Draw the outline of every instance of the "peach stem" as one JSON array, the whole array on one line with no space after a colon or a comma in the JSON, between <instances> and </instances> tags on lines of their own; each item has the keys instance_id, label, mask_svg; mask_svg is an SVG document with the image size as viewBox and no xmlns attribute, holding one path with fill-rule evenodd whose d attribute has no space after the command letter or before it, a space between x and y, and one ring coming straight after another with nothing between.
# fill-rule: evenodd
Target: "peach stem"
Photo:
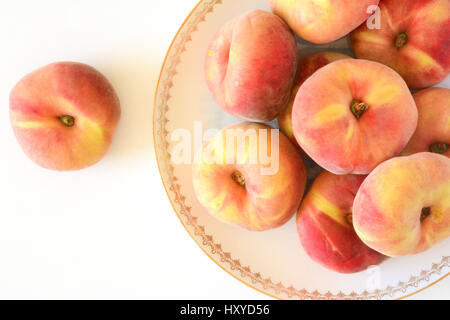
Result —
<instances>
[{"instance_id":1,"label":"peach stem","mask_svg":"<svg viewBox=\"0 0 450 320\"><path fill-rule=\"evenodd\" d=\"M425 207L427 208L423 208L421 214L421 222L423 222L431 213L431 208L429 207Z\"/></svg>"},{"instance_id":2,"label":"peach stem","mask_svg":"<svg viewBox=\"0 0 450 320\"><path fill-rule=\"evenodd\" d=\"M353 226L353 217L352 213L350 213L345 216L346 218L347 223L352 226Z\"/></svg>"},{"instance_id":3,"label":"peach stem","mask_svg":"<svg viewBox=\"0 0 450 320\"><path fill-rule=\"evenodd\" d=\"M365 112L369 109L369 106L363 102L357 100L353 100L351 104L351 110L354 115L357 119L360 119Z\"/></svg>"},{"instance_id":4,"label":"peach stem","mask_svg":"<svg viewBox=\"0 0 450 320\"><path fill-rule=\"evenodd\" d=\"M59 120L63 123L62 124L67 127L71 127L74 126L75 122L75 118L69 115L64 115L60 117L59 116Z\"/></svg>"},{"instance_id":5,"label":"peach stem","mask_svg":"<svg viewBox=\"0 0 450 320\"><path fill-rule=\"evenodd\" d=\"M403 33L398 34L395 40L395 46L399 49L403 48L406 45L408 41L408 36L406 32L401 32Z\"/></svg>"},{"instance_id":6,"label":"peach stem","mask_svg":"<svg viewBox=\"0 0 450 320\"><path fill-rule=\"evenodd\" d=\"M430 147L430 151L434 153L436 153L443 154L447 152L449 148L449 144L441 142L439 142L432 144Z\"/></svg>"},{"instance_id":7,"label":"peach stem","mask_svg":"<svg viewBox=\"0 0 450 320\"><path fill-rule=\"evenodd\" d=\"M245 178L242 174L242 173L238 171L234 171L232 175L232 179L238 184L243 187L245 186Z\"/></svg>"}]
</instances>

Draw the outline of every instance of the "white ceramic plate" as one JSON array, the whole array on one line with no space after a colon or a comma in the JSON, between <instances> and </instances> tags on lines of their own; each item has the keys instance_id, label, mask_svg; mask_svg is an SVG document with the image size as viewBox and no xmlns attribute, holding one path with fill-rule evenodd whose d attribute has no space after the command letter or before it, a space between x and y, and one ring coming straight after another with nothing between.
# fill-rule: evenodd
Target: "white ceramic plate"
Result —
<instances>
[{"instance_id":1,"label":"white ceramic plate","mask_svg":"<svg viewBox=\"0 0 450 320\"><path fill-rule=\"evenodd\" d=\"M284 299L389 299L405 297L420 291L448 275L450 268L450 239L423 254L396 259L389 259L378 267L354 275L342 275L328 270L313 262L302 249L297 236L294 218L284 226L276 230L259 233L251 232L221 223L210 216L199 204L193 192L191 176L191 165L173 163L170 153L179 141L173 141L174 133L188 134L195 138L195 127L201 125L203 132L209 129L220 129L230 124L242 121L224 113L215 103L205 84L203 71L204 59L208 44L218 29L228 20L248 10L257 9L270 10L266 0L203 0L196 6L180 29L169 50L161 72L160 79L155 98L154 123L155 150L161 174L167 193L176 213L193 239L213 261L236 278L255 289L274 297ZM351 54L346 38L325 46L319 46L300 41L300 53L302 57L317 51L332 50ZM448 80L442 85L448 87ZM196 144L193 139L193 153Z\"/></svg>"}]
</instances>

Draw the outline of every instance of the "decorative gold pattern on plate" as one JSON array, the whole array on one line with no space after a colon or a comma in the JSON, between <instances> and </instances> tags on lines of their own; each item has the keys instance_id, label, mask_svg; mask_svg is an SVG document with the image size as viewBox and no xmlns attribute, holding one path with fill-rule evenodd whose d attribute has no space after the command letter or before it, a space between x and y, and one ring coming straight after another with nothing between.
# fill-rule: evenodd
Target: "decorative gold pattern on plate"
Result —
<instances>
[{"instance_id":1,"label":"decorative gold pattern on plate","mask_svg":"<svg viewBox=\"0 0 450 320\"><path fill-rule=\"evenodd\" d=\"M198 25L206 19L207 15L213 11L216 5L221 4L223 0L203 0L196 6L178 32L167 54L161 73L155 97L154 114L154 128L155 150L161 176L170 200L178 216L194 239L213 260L232 275L255 289L278 298L299 299L375 299L392 298L399 294L405 294L410 289L418 289L423 282L429 282L433 276L440 275L442 280L448 273L444 275L444 269L450 268L450 256L443 257L441 262L433 264L430 270L423 270L418 276L412 276L408 282L400 282L394 287L389 286L383 290L377 290L372 292L364 291L360 293L353 292L349 294L341 292L334 294L330 292L322 293L316 291L310 292L304 289L297 289L292 286L287 287L281 283L276 283L269 278L265 278L259 273L252 271L250 267L241 265L240 260L232 258L232 254L223 250L221 244L215 242L213 236L206 234L205 227L198 223L198 218L192 215L192 208L186 204L186 197L182 194L179 180L175 175L175 168L170 161L168 120L166 116L169 109L170 92L173 87L173 79L177 74L177 67L181 61L181 56L186 50L186 44L192 40L191 35L198 30Z\"/></svg>"}]
</instances>

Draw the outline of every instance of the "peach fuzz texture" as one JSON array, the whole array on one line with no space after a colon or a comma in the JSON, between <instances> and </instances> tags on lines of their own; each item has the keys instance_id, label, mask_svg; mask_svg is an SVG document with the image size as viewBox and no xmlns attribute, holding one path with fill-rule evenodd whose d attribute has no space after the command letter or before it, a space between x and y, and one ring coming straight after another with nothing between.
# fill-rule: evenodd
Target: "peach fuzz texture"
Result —
<instances>
[{"instance_id":1,"label":"peach fuzz texture","mask_svg":"<svg viewBox=\"0 0 450 320\"><path fill-rule=\"evenodd\" d=\"M193 185L198 200L209 213L221 221L253 231L262 231L279 227L291 219L299 207L306 185L306 170L302 159L297 149L284 135L280 134L278 150L271 150L271 127L262 124L248 123L243 123L225 128L215 137L204 145L202 152L202 162L193 166ZM236 142L233 148L234 152L227 152L226 140L227 130L239 130L256 132L259 138L264 131L268 136L267 146L251 143L246 139L243 145L245 152L238 152L239 149ZM261 148L267 148L270 155L278 151L279 169L274 175L261 175L261 168L268 168L270 164L263 163L260 156L254 164L250 160L253 155L257 155L261 152ZM234 172L240 172L246 181L244 186L237 183L233 176ZM218 158L222 161L213 161Z\"/></svg>"},{"instance_id":2,"label":"peach fuzz texture","mask_svg":"<svg viewBox=\"0 0 450 320\"><path fill-rule=\"evenodd\" d=\"M45 168L56 170L76 170L85 168L98 162L107 152L120 118L121 112L119 100L114 90L106 78L96 70L85 64L69 62L62 62L48 65L27 75L19 81L10 93L10 117L13 129L19 143L26 155L36 163ZM69 115L73 117L75 121L72 127L65 126L58 117Z\"/></svg>"},{"instance_id":3,"label":"peach fuzz texture","mask_svg":"<svg viewBox=\"0 0 450 320\"><path fill-rule=\"evenodd\" d=\"M283 18L296 33L302 38L308 41L318 44L323 44L332 42L345 36L356 28L369 18L373 12L368 9L379 4L379 0L360 0L356 1L342 0L268 0L273 12Z\"/></svg>"},{"instance_id":4,"label":"peach fuzz texture","mask_svg":"<svg viewBox=\"0 0 450 320\"><path fill-rule=\"evenodd\" d=\"M205 70L206 82L216 101L223 110L230 114L246 120L263 122L274 120L286 105L289 99L296 71L298 55L295 37L287 25L278 17L268 12L256 10L244 14L226 23L217 34L209 46L206 57Z\"/></svg>"},{"instance_id":5,"label":"peach fuzz texture","mask_svg":"<svg viewBox=\"0 0 450 320\"><path fill-rule=\"evenodd\" d=\"M398 157L385 162L374 170L363 183L355 199L353 210L354 225L358 235L368 246L388 256L397 257L421 253L446 239L450 234L450 159L438 154L426 152L406 157ZM423 215L424 209L429 210L427 215Z\"/></svg>"},{"instance_id":6,"label":"peach fuzz texture","mask_svg":"<svg viewBox=\"0 0 450 320\"><path fill-rule=\"evenodd\" d=\"M299 60L296 79L294 85L288 105L278 117L278 122L281 130L294 144L298 144L295 138L292 126L292 112L295 98L300 87L306 79L307 79L319 69L328 64L335 61L345 59L349 59L352 57L336 52L321 52L307 56Z\"/></svg>"},{"instance_id":7,"label":"peach fuzz texture","mask_svg":"<svg viewBox=\"0 0 450 320\"><path fill-rule=\"evenodd\" d=\"M347 59L334 62L322 68L304 82L297 94L293 111L293 127L295 136L300 146L312 159L326 170L336 174L368 174L380 163L399 154L405 147L417 127L418 113L414 100L404 80L393 70L381 64L369 61L353 59ZM358 119L353 112L351 106L355 101L364 103L368 108Z\"/></svg>"},{"instance_id":8,"label":"peach fuzz texture","mask_svg":"<svg viewBox=\"0 0 450 320\"><path fill-rule=\"evenodd\" d=\"M366 176L358 175L348 175L338 176L324 170L316 179L304 199L297 216L297 229L302 246L310 257L315 261L327 268L340 273L355 273L365 270L371 266L380 264L386 257L368 247L359 239L352 225L352 209L355 196Z\"/></svg>"},{"instance_id":9,"label":"peach fuzz texture","mask_svg":"<svg viewBox=\"0 0 450 320\"><path fill-rule=\"evenodd\" d=\"M380 2L381 16L381 29L375 29L369 30L365 24L362 25L350 35L351 45L357 58L377 61L389 66L398 72L405 80L411 89L421 89L441 83L448 75L450 71L450 0L384 0ZM406 36L398 38L402 33Z\"/></svg>"},{"instance_id":10,"label":"peach fuzz texture","mask_svg":"<svg viewBox=\"0 0 450 320\"><path fill-rule=\"evenodd\" d=\"M401 155L410 155L415 153L432 151L440 153L450 158L450 89L442 88L429 88L417 92L413 94L419 113L419 117L418 126L413 136ZM442 147L435 146L442 143Z\"/></svg>"}]
</instances>

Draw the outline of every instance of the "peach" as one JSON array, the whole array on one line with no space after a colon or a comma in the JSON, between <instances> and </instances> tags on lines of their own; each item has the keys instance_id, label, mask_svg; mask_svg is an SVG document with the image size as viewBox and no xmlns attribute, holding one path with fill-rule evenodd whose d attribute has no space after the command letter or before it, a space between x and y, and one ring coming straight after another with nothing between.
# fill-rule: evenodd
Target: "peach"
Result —
<instances>
[{"instance_id":1,"label":"peach","mask_svg":"<svg viewBox=\"0 0 450 320\"><path fill-rule=\"evenodd\" d=\"M208 48L205 67L206 79L208 86L216 101L223 110L235 116L248 120L263 122L274 120L286 105L289 99L295 75L298 55L295 37L286 24L279 17L267 12L258 10L249 12L234 19L225 24L217 34Z\"/></svg>"},{"instance_id":2,"label":"peach","mask_svg":"<svg viewBox=\"0 0 450 320\"><path fill-rule=\"evenodd\" d=\"M360 0L356 1L340 0L269 0L270 5L273 12L283 18L296 33L302 38L308 41L318 44L325 44L339 39L345 36L369 18L374 11L374 7L378 5L379 0Z\"/></svg>"},{"instance_id":3,"label":"peach","mask_svg":"<svg viewBox=\"0 0 450 320\"><path fill-rule=\"evenodd\" d=\"M420 89L435 85L443 81L448 75L450 71L450 40L450 0L384 0L380 3L381 19L381 29L369 29L366 24L361 26L351 34L350 40L355 55L359 58L377 61L389 66L398 72L405 80L411 89Z\"/></svg>"},{"instance_id":4,"label":"peach","mask_svg":"<svg viewBox=\"0 0 450 320\"><path fill-rule=\"evenodd\" d=\"M111 143L114 132L118 124L121 112L119 100L113 88L106 78L95 69L85 64L70 62L52 63L23 77L13 89L10 95L10 117L14 132L18 141L26 155L37 164L45 168L62 171L83 169L96 163L105 155Z\"/></svg>"},{"instance_id":5,"label":"peach","mask_svg":"<svg viewBox=\"0 0 450 320\"><path fill-rule=\"evenodd\" d=\"M276 228L287 222L297 211L304 193L306 182L306 170L300 154L294 145L282 133L266 125L253 123L243 123L225 128L216 136L202 147L201 158L193 167L193 184L196 195L201 205L213 216L221 221L255 231L261 231Z\"/></svg>"},{"instance_id":6,"label":"peach","mask_svg":"<svg viewBox=\"0 0 450 320\"><path fill-rule=\"evenodd\" d=\"M297 228L301 243L308 255L315 261L325 267L340 273L354 273L362 271L371 266L380 264L386 257L366 246L358 237L353 227L352 212L355 195L366 176L352 175L344 175L340 176L324 171L316 178L303 201L297 216Z\"/></svg>"},{"instance_id":7,"label":"peach","mask_svg":"<svg viewBox=\"0 0 450 320\"><path fill-rule=\"evenodd\" d=\"M396 257L420 253L434 246L450 236L450 159L439 154L425 152L406 157L399 157L386 161L374 170L363 183L356 196L353 208L353 217L355 229L359 237L371 248L388 256Z\"/></svg>"},{"instance_id":8,"label":"peach","mask_svg":"<svg viewBox=\"0 0 450 320\"><path fill-rule=\"evenodd\" d=\"M334 62L322 68L305 81L299 90L294 103L293 114L293 128L295 136L300 146L314 161L327 170L336 174L368 174L380 163L399 154L403 150L417 127L418 113L414 100L404 80L390 68L375 62L353 59L347 59Z\"/></svg>"},{"instance_id":9,"label":"peach","mask_svg":"<svg viewBox=\"0 0 450 320\"><path fill-rule=\"evenodd\" d=\"M292 112L295 98L300 87L306 79L307 79L319 69L328 64L335 61L345 59L351 59L347 55L335 52L321 52L307 56L299 60L297 74L290 100L288 105L278 117L278 122L281 130L293 143L297 145L292 126Z\"/></svg>"},{"instance_id":10,"label":"peach","mask_svg":"<svg viewBox=\"0 0 450 320\"><path fill-rule=\"evenodd\" d=\"M450 90L443 88L429 88L413 94L419 113L418 128L403 152L402 155L409 155L428 151L442 154L450 158Z\"/></svg>"}]
</instances>

